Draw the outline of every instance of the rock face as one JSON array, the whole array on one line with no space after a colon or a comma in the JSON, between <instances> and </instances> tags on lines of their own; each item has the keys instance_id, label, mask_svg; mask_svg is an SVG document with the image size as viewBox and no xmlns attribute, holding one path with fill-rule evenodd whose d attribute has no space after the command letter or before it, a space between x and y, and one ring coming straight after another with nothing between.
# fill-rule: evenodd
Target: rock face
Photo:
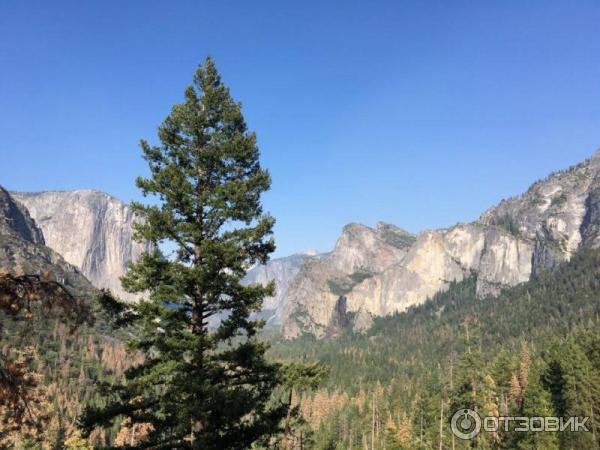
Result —
<instances>
[{"instance_id":1,"label":"rock face","mask_svg":"<svg viewBox=\"0 0 600 450\"><path fill-rule=\"evenodd\" d=\"M125 300L135 300L134 296L123 291L121 287L119 278L125 273L128 263L136 258L150 247L132 241L132 227L134 219L131 209L124 203L106 194L91 190L61 191L11 194L16 200L24 205L41 230L46 245L61 255L69 263L75 266L98 288L107 288Z\"/></svg>"},{"instance_id":2,"label":"rock face","mask_svg":"<svg viewBox=\"0 0 600 450\"><path fill-rule=\"evenodd\" d=\"M11 236L33 244L38 244L43 245L45 244L42 232L38 228L26 209L16 202L13 198L4 188L0 187L0 235L5 236Z\"/></svg>"},{"instance_id":3,"label":"rock face","mask_svg":"<svg viewBox=\"0 0 600 450\"><path fill-rule=\"evenodd\" d=\"M332 320L338 324L339 306L338 299L343 296L347 313L356 313L360 316L379 316L393 313L423 302L437 292L446 289L451 281L459 281L471 274L477 274L477 293L481 297L497 294L501 288L527 281L534 274L547 270L568 259L582 246L600 247L600 151L587 160L567 170L555 173L531 186L523 195L503 201L471 224L458 224L448 229L428 230L414 236L388 225L379 224L376 230L354 224L345 227L331 255L319 261L307 260L289 289L282 328L285 337L293 338L307 332L324 338L330 331Z\"/></svg>"},{"instance_id":4,"label":"rock face","mask_svg":"<svg viewBox=\"0 0 600 450\"><path fill-rule=\"evenodd\" d=\"M0 271L17 275L24 274L44 276L61 283L75 295L91 296L95 291L92 286L76 267L69 264L56 252L44 245L44 239L42 233L23 206L16 202L7 191L0 187Z\"/></svg>"},{"instance_id":5,"label":"rock face","mask_svg":"<svg viewBox=\"0 0 600 450\"><path fill-rule=\"evenodd\" d=\"M329 322L325 330L324 338L329 339L335 339L348 329L352 329L355 333L360 333L370 328L373 322L372 316L362 308L354 312L348 311L347 300L346 296L340 296L335 303Z\"/></svg>"},{"instance_id":6,"label":"rock face","mask_svg":"<svg viewBox=\"0 0 600 450\"><path fill-rule=\"evenodd\" d=\"M347 310L357 311L361 308L353 305L352 294L355 289L404 259L416 238L411 234L401 229L388 224L379 223L375 229L358 224L346 225L332 252L321 258L307 258L299 273L290 285L287 302L284 312L282 329L286 338L296 337L305 332L313 333L319 337L324 336L331 321L331 315L340 297L347 296ZM373 313L366 308L366 312Z\"/></svg>"},{"instance_id":7,"label":"rock face","mask_svg":"<svg viewBox=\"0 0 600 450\"><path fill-rule=\"evenodd\" d=\"M300 269L305 260L308 256L318 258L319 255L295 254L287 257L274 259L269 261L264 265L258 265L249 270L242 283L249 284L257 283L265 285L272 281L275 281L276 290L274 296L266 298L263 303L262 316L267 320L270 325L280 325L282 316L288 296L289 285Z\"/></svg>"}]
</instances>

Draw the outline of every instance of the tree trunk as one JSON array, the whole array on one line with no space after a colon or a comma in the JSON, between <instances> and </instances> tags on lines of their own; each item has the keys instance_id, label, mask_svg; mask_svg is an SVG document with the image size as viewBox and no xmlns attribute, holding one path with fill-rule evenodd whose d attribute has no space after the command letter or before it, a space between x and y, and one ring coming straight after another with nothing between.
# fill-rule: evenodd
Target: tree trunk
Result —
<instances>
[{"instance_id":1,"label":"tree trunk","mask_svg":"<svg viewBox=\"0 0 600 450\"><path fill-rule=\"evenodd\" d=\"M375 450L375 394L373 394L372 405L372 421L371 440L371 450Z\"/></svg>"},{"instance_id":2,"label":"tree trunk","mask_svg":"<svg viewBox=\"0 0 600 450\"><path fill-rule=\"evenodd\" d=\"M282 445L282 450L288 450L288 437L290 430L291 411L293 396L293 388L290 388L287 405L287 410L285 423L284 434Z\"/></svg>"},{"instance_id":3,"label":"tree trunk","mask_svg":"<svg viewBox=\"0 0 600 450\"><path fill-rule=\"evenodd\" d=\"M441 400L440 413L440 425L439 434L440 432L439 439L439 450L443 450L443 399Z\"/></svg>"}]
</instances>

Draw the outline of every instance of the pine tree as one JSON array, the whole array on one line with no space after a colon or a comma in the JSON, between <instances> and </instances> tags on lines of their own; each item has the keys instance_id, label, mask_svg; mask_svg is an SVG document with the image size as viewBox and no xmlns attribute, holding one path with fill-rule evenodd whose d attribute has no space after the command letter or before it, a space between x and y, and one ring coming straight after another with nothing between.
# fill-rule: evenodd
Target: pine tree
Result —
<instances>
[{"instance_id":1,"label":"pine tree","mask_svg":"<svg viewBox=\"0 0 600 450\"><path fill-rule=\"evenodd\" d=\"M141 146L152 176L138 179L136 185L153 200L150 204L133 203L133 209L142 220L136 227L135 239L153 242L155 250L145 254L130 267L122 282L126 291L143 294L147 299L127 310L123 305L106 300L121 323L133 326L131 348L147 355L144 362L126 372L126 383L111 390L111 402L102 410L89 410L85 422L88 430L95 424L108 425L125 416L130 424L143 423L152 428L147 441L156 448L244 449L278 431L279 424L286 413L286 405L273 401L272 393L279 385L279 369L265 360L266 345L256 339L261 323L252 320L252 313L259 310L264 297L273 293L274 285L242 285L240 281L250 265L266 262L275 245L271 236L274 219L262 211L260 196L270 185L270 175L260 166L255 134L248 131L239 103L231 98L228 88L223 84L212 59L208 58L198 69L191 85L185 91L185 102L175 105L158 132L161 145L155 147L142 140ZM164 255L165 242L175 249L171 255ZM208 324L216 319L218 323L213 330Z\"/></svg>"},{"instance_id":2,"label":"pine tree","mask_svg":"<svg viewBox=\"0 0 600 450\"><path fill-rule=\"evenodd\" d=\"M577 341L577 337L570 336L565 342L553 344L545 356L547 367L541 378L551 395L553 406L558 416L565 418L574 417L588 417L594 408L600 401L600 381L584 351ZM592 432L571 432L567 429L560 434L561 448L568 448L574 450L596 448L597 444L594 440L596 433L595 427L588 424L592 428Z\"/></svg>"},{"instance_id":3,"label":"pine tree","mask_svg":"<svg viewBox=\"0 0 600 450\"><path fill-rule=\"evenodd\" d=\"M527 386L523 400L521 414L526 417L554 417L556 414L552 406L550 393L543 389L540 380L540 375L538 369L533 373L529 372L531 365L529 358L528 375L528 377L525 383ZM551 450L557 450L559 447L558 433L546 431L525 432L513 433L513 438L516 439L516 448L524 450L528 449Z\"/></svg>"},{"instance_id":4,"label":"pine tree","mask_svg":"<svg viewBox=\"0 0 600 450\"><path fill-rule=\"evenodd\" d=\"M93 448L82 436L80 431L76 429L71 435L64 443L65 450L92 450Z\"/></svg>"},{"instance_id":5,"label":"pine tree","mask_svg":"<svg viewBox=\"0 0 600 450\"><path fill-rule=\"evenodd\" d=\"M513 373L508 389L507 393L509 401L517 407L519 410L521 405L522 399L522 387L517 374Z\"/></svg>"},{"instance_id":6,"label":"pine tree","mask_svg":"<svg viewBox=\"0 0 600 450\"><path fill-rule=\"evenodd\" d=\"M523 345L520 357L519 369L519 373L518 380L519 378L519 383L523 392L526 391L528 382L529 373L531 365L531 356L528 348L526 344Z\"/></svg>"}]
</instances>

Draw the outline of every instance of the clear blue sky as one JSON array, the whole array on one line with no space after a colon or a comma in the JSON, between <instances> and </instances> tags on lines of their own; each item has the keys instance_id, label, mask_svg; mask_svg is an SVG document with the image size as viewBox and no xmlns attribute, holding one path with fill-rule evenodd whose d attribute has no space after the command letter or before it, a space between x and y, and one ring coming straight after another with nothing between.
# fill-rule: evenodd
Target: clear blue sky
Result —
<instances>
[{"instance_id":1,"label":"clear blue sky","mask_svg":"<svg viewBox=\"0 0 600 450\"><path fill-rule=\"evenodd\" d=\"M0 184L14 190L97 188L127 201L139 197L132 180L147 171L136 142L143 137L155 141L155 128L179 99L195 68L207 54L212 54L235 98L242 100L249 125L258 135L264 164L274 176L272 190L265 198L266 207L277 219L278 256L307 249L330 250L344 223L356 221L371 225L383 219L413 231L472 220L498 200L521 192L534 180L588 157L600 144L600 2L596 1L295 1L43 1L4 0L0 1Z\"/></svg>"}]
</instances>

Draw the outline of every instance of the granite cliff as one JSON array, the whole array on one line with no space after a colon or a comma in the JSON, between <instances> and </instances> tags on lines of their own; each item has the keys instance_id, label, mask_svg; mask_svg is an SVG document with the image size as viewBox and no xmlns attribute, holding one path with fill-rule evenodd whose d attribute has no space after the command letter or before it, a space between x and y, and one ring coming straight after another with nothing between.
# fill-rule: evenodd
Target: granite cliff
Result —
<instances>
[{"instance_id":1,"label":"granite cliff","mask_svg":"<svg viewBox=\"0 0 600 450\"><path fill-rule=\"evenodd\" d=\"M427 230L414 236L388 225L381 224L374 229L355 224L346 226L331 255L319 261L307 260L288 289L287 305L282 318L282 331L288 339L308 332L322 338L331 334L332 321L340 324L340 298L344 297L342 304L347 313L357 315L368 326L365 317L391 314L423 302L437 292L446 289L451 281L458 281L472 274L477 274L477 292L480 297L495 295L503 288L529 280L532 275L552 268L571 257L575 251L583 246L599 247L600 243L600 151L589 159L567 170L557 172L534 184L521 196L505 200L487 211L477 220L468 224L458 224L447 229Z\"/></svg>"},{"instance_id":2,"label":"granite cliff","mask_svg":"<svg viewBox=\"0 0 600 450\"><path fill-rule=\"evenodd\" d=\"M364 318L365 314L369 315L374 314L364 305L352 305L349 297L355 289L382 273L387 269L401 262L415 242L415 236L390 224L379 223L375 229L359 224L353 223L345 226L332 252L322 258L307 258L299 272L288 288L288 296L283 314L282 327L286 337L295 337L307 331L322 337L329 328L329 335L334 334L331 330L332 315L336 310L339 316L341 309L358 312L357 317L363 317L361 323L369 324L369 320ZM347 297L345 303L337 301L342 297ZM333 322L341 323L342 321L333 319Z\"/></svg>"},{"instance_id":3,"label":"granite cliff","mask_svg":"<svg viewBox=\"0 0 600 450\"><path fill-rule=\"evenodd\" d=\"M539 272L553 268L583 246L600 247L600 151L586 161L534 183L524 194L501 202L470 223L412 234L390 224L380 223L374 228L355 223L345 226L332 252L324 255L295 255L270 261L267 265L251 268L243 282L266 283L274 279L277 287L275 296L265 299L262 315L273 324L281 324L285 338L293 338L307 332L320 337L335 337L344 326L359 331L369 327L373 317L391 314L423 302L437 292L446 289L451 281L459 281L472 274L477 274L477 292L480 297L495 295L503 288L526 281ZM8 193L2 189L2 266L27 272L44 270L43 260L60 265L65 273L83 274L97 287L110 289L127 300L135 299L122 291L119 279L125 272L127 264L150 247L132 241L133 213L127 205L104 193L88 190L64 192Z\"/></svg>"},{"instance_id":4,"label":"granite cliff","mask_svg":"<svg viewBox=\"0 0 600 450\"><path fill-rule=\"evenodd\" d=\"M119 278L125 273L128 262L134 260L149 247L132 241L132 227L134 219L131 209L124 203L107 194L92 190L77 190L75 191L52 191L32 193L14 192L10 194L22 205L22 209L33 226L30 231L24 224L18 223L24 233L37 233L34 238L45 243L70 263L75 266L98 288L108 288L121 297L128 300L135 300L134 296L123 291L121 287ZM276 294L264 300L263 315L272 324L280 324L289 283L296 275L306 256L302 253L286 257L272 260L265 265L260 265L252 268L244 279L245 283L267 283L273 280L276 284Z\"/></svg>"},{"instance_id":5,"label":"granite cliff","mask_svg":"<svg viewBox=\"0 0 600 450\"><path fill-rule=\"evenodd\" d=\"M55 191L31 193L10 193L13 197L25 207L40 229L47 246L59 254L69 263L77 267L95 287L109 289L122 298L128 300L134 300L136 296L123 292L120 283L120 277L125 273L128 263L150 247L132 241L132 227L134 220L133 213L128 205L107 194L92 190L77 190L75 191Z\"/></svg>"},{"instance_id":6,"label":"granite cliff","mask_svg":"<svg viewBox=\"0 0 600 450\"><path fill-rule=\"evenodd\" d=\"M64 260L61 255L45 245L43 234L25 208L21 205L4 189L0 186L0 271L16 275L38 275L58 282L62 284L75 295L89 297L96 292L88 281L78 269Z\"/></svg>"}]
</instances>

